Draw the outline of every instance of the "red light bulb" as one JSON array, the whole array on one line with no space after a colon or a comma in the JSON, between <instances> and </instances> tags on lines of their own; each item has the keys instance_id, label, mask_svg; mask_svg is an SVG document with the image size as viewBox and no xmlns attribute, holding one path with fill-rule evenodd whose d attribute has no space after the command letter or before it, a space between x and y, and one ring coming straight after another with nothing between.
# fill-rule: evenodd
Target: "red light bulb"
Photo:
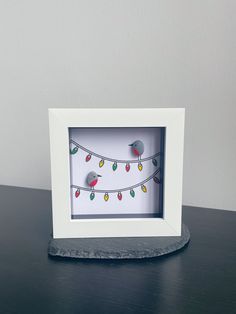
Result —
<instances>
[{"instance_id":1,"label":"red light bulb","mask_svg":"<svg viewBox=\"0 0 236 314\"><path fill-rule=\"evenodd\" d=\"M128 162L125 167L127 173L128 171L129 173L130 168L130 164Z\"/></svg>"},{"instance_id":2,"label":"red light bulb","mask_svg":"<svg viewBox=\"0 0 236 314\"><path fill-rule=\"evenodd\" d=\"M78 188L75 193L75 197L78 198L80 194L80 190Z\"/></svg>"},{"instance_id":3,"label":"red light bulb","mask_svg":"<svg viewBox=\"0 0 236 314\"><path fill-rule=\"evenodd\" d=\"M91 154L88 154L86 157L86 162L90 161L91 157Z\"/></svg>"},{"instance_id":4,"label":"red light bulb","mask_svg":"<svg viewBox=\"0 0 236 314\"><path fill-rule=\"evenodd\" d=\"M117 196L119 201L120 200L121 202L122 198L122 193L120 192L119 191Z\"/></svg>"}]
</instances>

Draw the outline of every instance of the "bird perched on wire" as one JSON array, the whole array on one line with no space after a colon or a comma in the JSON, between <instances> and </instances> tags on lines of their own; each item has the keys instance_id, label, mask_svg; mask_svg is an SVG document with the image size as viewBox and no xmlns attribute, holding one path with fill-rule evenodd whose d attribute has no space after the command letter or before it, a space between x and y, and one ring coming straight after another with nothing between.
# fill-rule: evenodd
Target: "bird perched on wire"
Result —
<instances>
[{"instance_id":1,"label":"bird perched on wire","mask_svg":"<svg viewBox=\"0 0 236 314\"><path fill-rule=\"evenodd\" d=\"M132 151L134 155L138 157L140 159L142 154L144 153L144 144L141 140L137 140L131 144L128 145L131 146Z\"/></svg>"},{"instance_id":2,"label":"bird perched on wire","mask_svg":"<svg viewBox=\"0 0 236 314\"><path fill-rule=\"evenodd\" d=\"M88 185L93 189L95 185L96 185L98 181L98 177L102 177L102 176L98 174L94 171L92 171L88 173L87 178L86 180Z\"/></svg>"}]
</instances>

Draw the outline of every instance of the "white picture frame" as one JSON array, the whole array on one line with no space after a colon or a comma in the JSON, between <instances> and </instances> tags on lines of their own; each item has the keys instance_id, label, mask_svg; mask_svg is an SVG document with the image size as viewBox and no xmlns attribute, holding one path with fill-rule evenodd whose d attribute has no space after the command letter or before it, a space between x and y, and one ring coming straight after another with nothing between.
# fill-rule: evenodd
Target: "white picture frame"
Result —
<instances>
[{"instance_id":1,"label":"white picture frame","mask_svg":"<svg viewBox=\"0 0 236 314\"><path fill-rule=\"evenodd\" d=\"M185 110L182 108L143 108L135 109L131 108L109 109L106 108L92 109L77 108L79 109L49 109L50 150L51 156L52 215L53 219L53 238L80 238L113 237L181 236L182 206L182 188L183 166L184 128L184 122ZM70 168L70 157L68 149L69 145L69 139L68 130L75 127L87 128L116 127L165 127L164 176L163 205L163 218L112 218L106 219L71 219L71 212Z\"/></svg>"}]
</instances>

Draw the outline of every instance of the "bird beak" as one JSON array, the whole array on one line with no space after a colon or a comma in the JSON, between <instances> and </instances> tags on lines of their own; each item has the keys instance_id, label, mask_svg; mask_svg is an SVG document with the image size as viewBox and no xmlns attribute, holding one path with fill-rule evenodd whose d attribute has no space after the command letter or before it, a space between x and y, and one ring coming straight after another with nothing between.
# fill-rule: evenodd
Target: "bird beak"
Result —
<instances>
[{"instance_id":1,"label":"bird beak","mask_svg":"<svg viewBox=\"0 0 236 314\"><path fill-rule=\"evenodd\" d=\"M97 174L98 177L103 177L101 175Z\"/></svg>"},{"instance_id":2,"label":"bird beak","mask_svg":"<svg viewBox=\"0 0 236 314\"><path fill-rule=\"evenodd\" d=\"M133 146L133 144L129 144L128 146Z\"/></svg>"}]
</instances>

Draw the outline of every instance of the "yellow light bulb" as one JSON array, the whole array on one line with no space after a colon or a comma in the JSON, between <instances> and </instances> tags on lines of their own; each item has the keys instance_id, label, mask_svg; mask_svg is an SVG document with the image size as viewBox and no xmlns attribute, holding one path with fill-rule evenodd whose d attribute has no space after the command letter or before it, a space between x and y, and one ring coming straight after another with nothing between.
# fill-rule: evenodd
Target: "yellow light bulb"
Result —
<instances>
[{"instance_id":1,"label":"yellow light bulb","mask_svg":"<svg viewBox=\"0 0 236 314\"><path fill-rule=\"evenodd\" d=\"M109 196L108 193L105 193L104 198L105 201L107 202L109 200Z\"/></svg>"},{"instance_id":2,"label":"yellow light bulb","mask_svg":"<svg viewBox=\"0 0 236 314\"><path fill-rule=\"evenodd\" d=\"M139 171L142 171L143 167L141 163L139 163L138 166Z\"/></svg>"},{"instance_id":3,"label":"yellow light bulb","mask_svg":"<svg viewBox=\"0 0 236 314\"><path fill-rule=\"evenodd\" d=\"M100 169L102 166L103 168L104 162L103 158L102 160L100 160L99 165Z\"/></svg>"},{"instance_id":4,"label":"yellow light bulb","mask_svg":"<svg viewBox=\"0 0 236 314\"><path fill-rule=\"evenodd\" d=\"M148 192L147 191L147 189L145 185L142 185L141 188L144 193Z\"/></svg>"}]
</instances>

